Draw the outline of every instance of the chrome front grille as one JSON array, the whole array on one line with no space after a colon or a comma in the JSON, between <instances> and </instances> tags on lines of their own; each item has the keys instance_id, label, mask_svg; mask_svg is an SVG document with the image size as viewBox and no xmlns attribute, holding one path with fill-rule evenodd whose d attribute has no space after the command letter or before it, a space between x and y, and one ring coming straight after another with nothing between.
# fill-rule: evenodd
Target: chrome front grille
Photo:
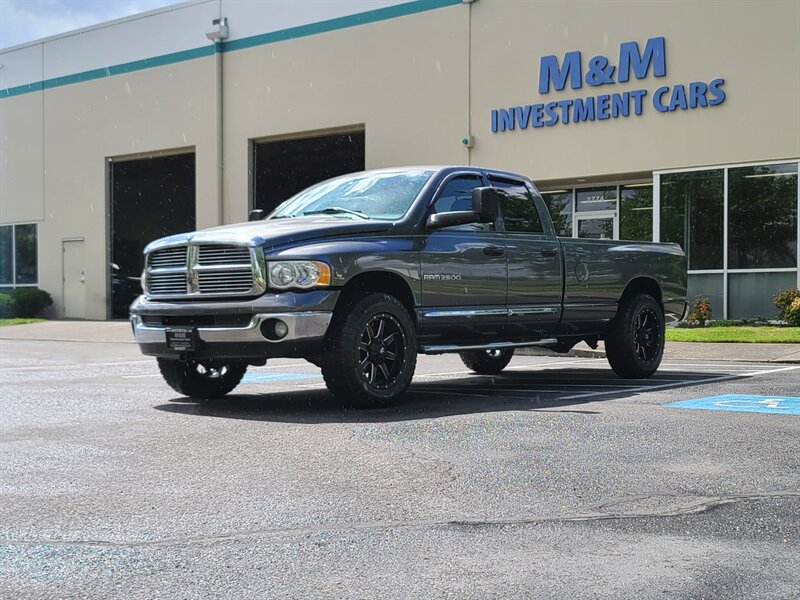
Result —
<instances>
[{"instance_id":1,"label":"chrome front grille","mask_svg":"<svg viewBox=\"0 0 800 600\"><path fill-rule=\"evenodd\" d=\"M148 275L147 286L149 295L176 295L185 294L187 289L187 275L185 271L182 272L168 273L154 273Z\"/></svg>"},{"instance_id":2,"label":"chrome front grille","mask_svg":"<svg viewBox=\"0 0 800 600\"><path fill-rule=\"evenodd\" d=\"M215 246L206 245L202 246L198 246L198 262L200 265L209 264L230 264L241 263L249 265L251 261L249 248L240 246L226 245L221 245Z\"/></svg>"},{"instance_id":3,"label":"chrome front grille","mask_svg":"<svg viewBox=\"0 0 800 600\"><path fill-rule=\"evenodd\" d=\"M207 271L198 273L198 284L200 293L217 293L225 291L233 293L246 293L253 287L253 277L251 268L242 269L238 268L224 271Z\"/></svg>"},{"instance_id":4,"label":"chrome front grille","mask_svg":"<svg viewBox=\"0 0 800 600\"><path fill-rule=\"evenodd\" d=\"M148 297L174 299L198 296L232 296L259 295L265 291L266 285L263 273L263 257L261 249L242 245L226 244L188 244L157 249L150 252L146 259L145 288Z\"/></svg>"},{"instance_id":5,"label":"chrome front grille","mask_svg":"<svg viewBox=\"0 0 800 600\"><path fill-rule=\"evenodd\" d=\"M187 246L159 249L148 256L148 265L154 268L158 268L176 266L185 266L187 257Z\"/></svg>"}]
</instances>

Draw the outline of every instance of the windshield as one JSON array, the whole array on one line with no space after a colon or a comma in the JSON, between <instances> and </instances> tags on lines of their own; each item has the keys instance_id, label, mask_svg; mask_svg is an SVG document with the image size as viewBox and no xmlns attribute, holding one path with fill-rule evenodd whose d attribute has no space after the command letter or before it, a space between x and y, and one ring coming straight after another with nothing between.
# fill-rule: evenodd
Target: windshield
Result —
<instances>
[{"instance_id":1,"label":"windshield","mask_svg":"<svg viewBox=\"0 0 800 600\"><path fill-rule=\"evenodd\" d=\"M424 185L433 174L432 170L410 170L405 171L362 173L326 181L306 189L283 203L268 217L272 219L327 214L345 218L360 219L396 220L404 216Z\"/></svg>"}]
</instances>

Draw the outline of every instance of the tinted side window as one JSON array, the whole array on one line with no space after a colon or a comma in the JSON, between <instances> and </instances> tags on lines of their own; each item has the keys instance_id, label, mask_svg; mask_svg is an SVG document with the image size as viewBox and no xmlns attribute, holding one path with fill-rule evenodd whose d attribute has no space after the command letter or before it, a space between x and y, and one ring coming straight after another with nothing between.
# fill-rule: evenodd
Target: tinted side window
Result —
<instances>
[{"instance_id":1,"label":"tinted side window","mask_svg":"<svg viewBox=\"0 0 800 600\"><path fill-rule=\"evenodd\" d=\"M501 191L501 200L504 223L506 232L513 233L521 233L544 234L544 228L533 198L523 183L514 181L495 178L489 179L493 186Z\"/></svg>"},{"instance_id":2,"label":"tinted side window","mask_svg":"<svg viewBox=\"0 0 800 600\"><path fill-rule=\"evenodd\" d=\"M433 206L432 212L437 213L467 211L472 210L472 190L483 185L481 177L477 175L466 175L456 177L450 180L441 191ZM465 225L451 227L446 230L467 231L495 231L494 223L474 223Z\"/></svg>"}]
</instances>

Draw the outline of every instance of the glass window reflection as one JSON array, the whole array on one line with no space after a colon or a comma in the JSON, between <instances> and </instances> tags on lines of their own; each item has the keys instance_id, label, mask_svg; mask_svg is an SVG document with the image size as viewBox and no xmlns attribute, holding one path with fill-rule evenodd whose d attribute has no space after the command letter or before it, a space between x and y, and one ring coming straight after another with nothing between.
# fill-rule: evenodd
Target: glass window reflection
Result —
<instances>
[{"instance_id":1,"label":"glass window reflection","mask_svg":"<svg viewBox=\"0 0 800 600\"><path fill-rule=\"evenodd\" d=\"M724 170L714 170L666 174L661 176L661 196L660 225L661 241L679 243L686 253L690 270L723 269L724 193Z\"/></svg>"},{"instance_id":2,"label":"glass window reflection","mask_svg":"<svg viewBox=\"0 0 800 600\"><path fill-rule=\"evenodd\" d=\"M616 210L617 188L614 184L614 186L609 186L581 189L576 190L576 204L578 212L582 212L612 210Z\"/></svg>"},{"instance_id":3,"label":"glass window reflection","mask_svg":"<svg viewBox=\"0 0 800 600\"><path fill-rule=\"evenodd\" d=\"M728 253L729 268L736 269L796 267L797 263L797 163L736 168L729 169L728 194L729 220Z\"/></svg>"},{"instance_id":4,"label":"glass window reflection","mask_svg":"<svg viewBox=\"0 0 800 600\"><path fill-rule=\"evenodd\" d=\"M650 184L634 184L620 187L620 239L624 240L645 241L652 241L653 201L653 187L651 182Z\"/></svg>"}]
</instances>

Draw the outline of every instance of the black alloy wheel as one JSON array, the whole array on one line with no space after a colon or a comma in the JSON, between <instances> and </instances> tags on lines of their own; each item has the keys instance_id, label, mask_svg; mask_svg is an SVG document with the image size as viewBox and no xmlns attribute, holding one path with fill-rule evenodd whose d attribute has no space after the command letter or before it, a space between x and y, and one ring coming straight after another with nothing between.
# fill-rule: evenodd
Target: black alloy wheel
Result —
<instances>
[{"instance_id":1,"label":"black alloy wheel","mask_svg":"<svg viewBox=\"0 0 800 600\"><path fill-rule=\"evenodd\" d=\"M402 327L397 319L388 313L381 313L374 316L366 323L358 345L359 353L359 361L365 381L369 386L379 390L391 387L396 381L398 376L402 373L405 360L406 337Z\"/></svg>"},{"instance_id":2,"label":"black alloy wheel","mask_svg":"<svg viewBox=\"0 0 800 600\"><path fill-rule=\"evenodd\" d=\"M461 352L460 355L462 361L466 367L479 374L498 374L508 365L513 356L514 352L514 348L507 348L505 349L497 349L477 350Z\"/></svg>"},{"instance_id":3,"label":"black alloy wheel","mask_svg":"<svg viewBox=\"0 0 800 600\"><path fill-rule=\"evenodd\" d=\"M247 364L239 362L222 362L206 360L197 361L195 360L187 361L159 358L158 363L161 373L167 384L180 394L197 399L215 399L223 397L231 391L239 384L247 369Z\"/></svg>"},{"instance_id":4,"label":"black alloy wheel","mask_svg":"<svg viewBox=\"0 0 800 600\"><path fill-rule=\"evenodd\" d=\"M409 312L397 298L385 293L371 293L360 299L354 298L337 307L331 326L326 337L324 357L322 361L322 373L328 388L343 405L363 408L387 405L400 397L409 386L415 370L417 353L415 324Z\"/></svg>"},{"instance_id":5,"label":"black alloy wheel","mask_svg":"<svg viewBox=\"0 0 800 600\"><path fill-rule=\"evenodd\" d=\"M665 333L665 325L663 309L659 302L649 294L642 293L625 297L621 300L614 320L605 336L605 346L608 362L616 374L624 378L647 378L657 370L663 357Z\"/></svg>"},{"instance_id":6,"label":"black alloy wheel","mask_svg":"<svg viewBox=\"0 0 800 600\"><path fill-rule=\"evenodd\" d=\"M634 345L637 356L644 362L651 362L658 355L660 336L658 318L651 308L647 307L641 310L637 315L634 327Z\"/></svg>"}]
</instances>

